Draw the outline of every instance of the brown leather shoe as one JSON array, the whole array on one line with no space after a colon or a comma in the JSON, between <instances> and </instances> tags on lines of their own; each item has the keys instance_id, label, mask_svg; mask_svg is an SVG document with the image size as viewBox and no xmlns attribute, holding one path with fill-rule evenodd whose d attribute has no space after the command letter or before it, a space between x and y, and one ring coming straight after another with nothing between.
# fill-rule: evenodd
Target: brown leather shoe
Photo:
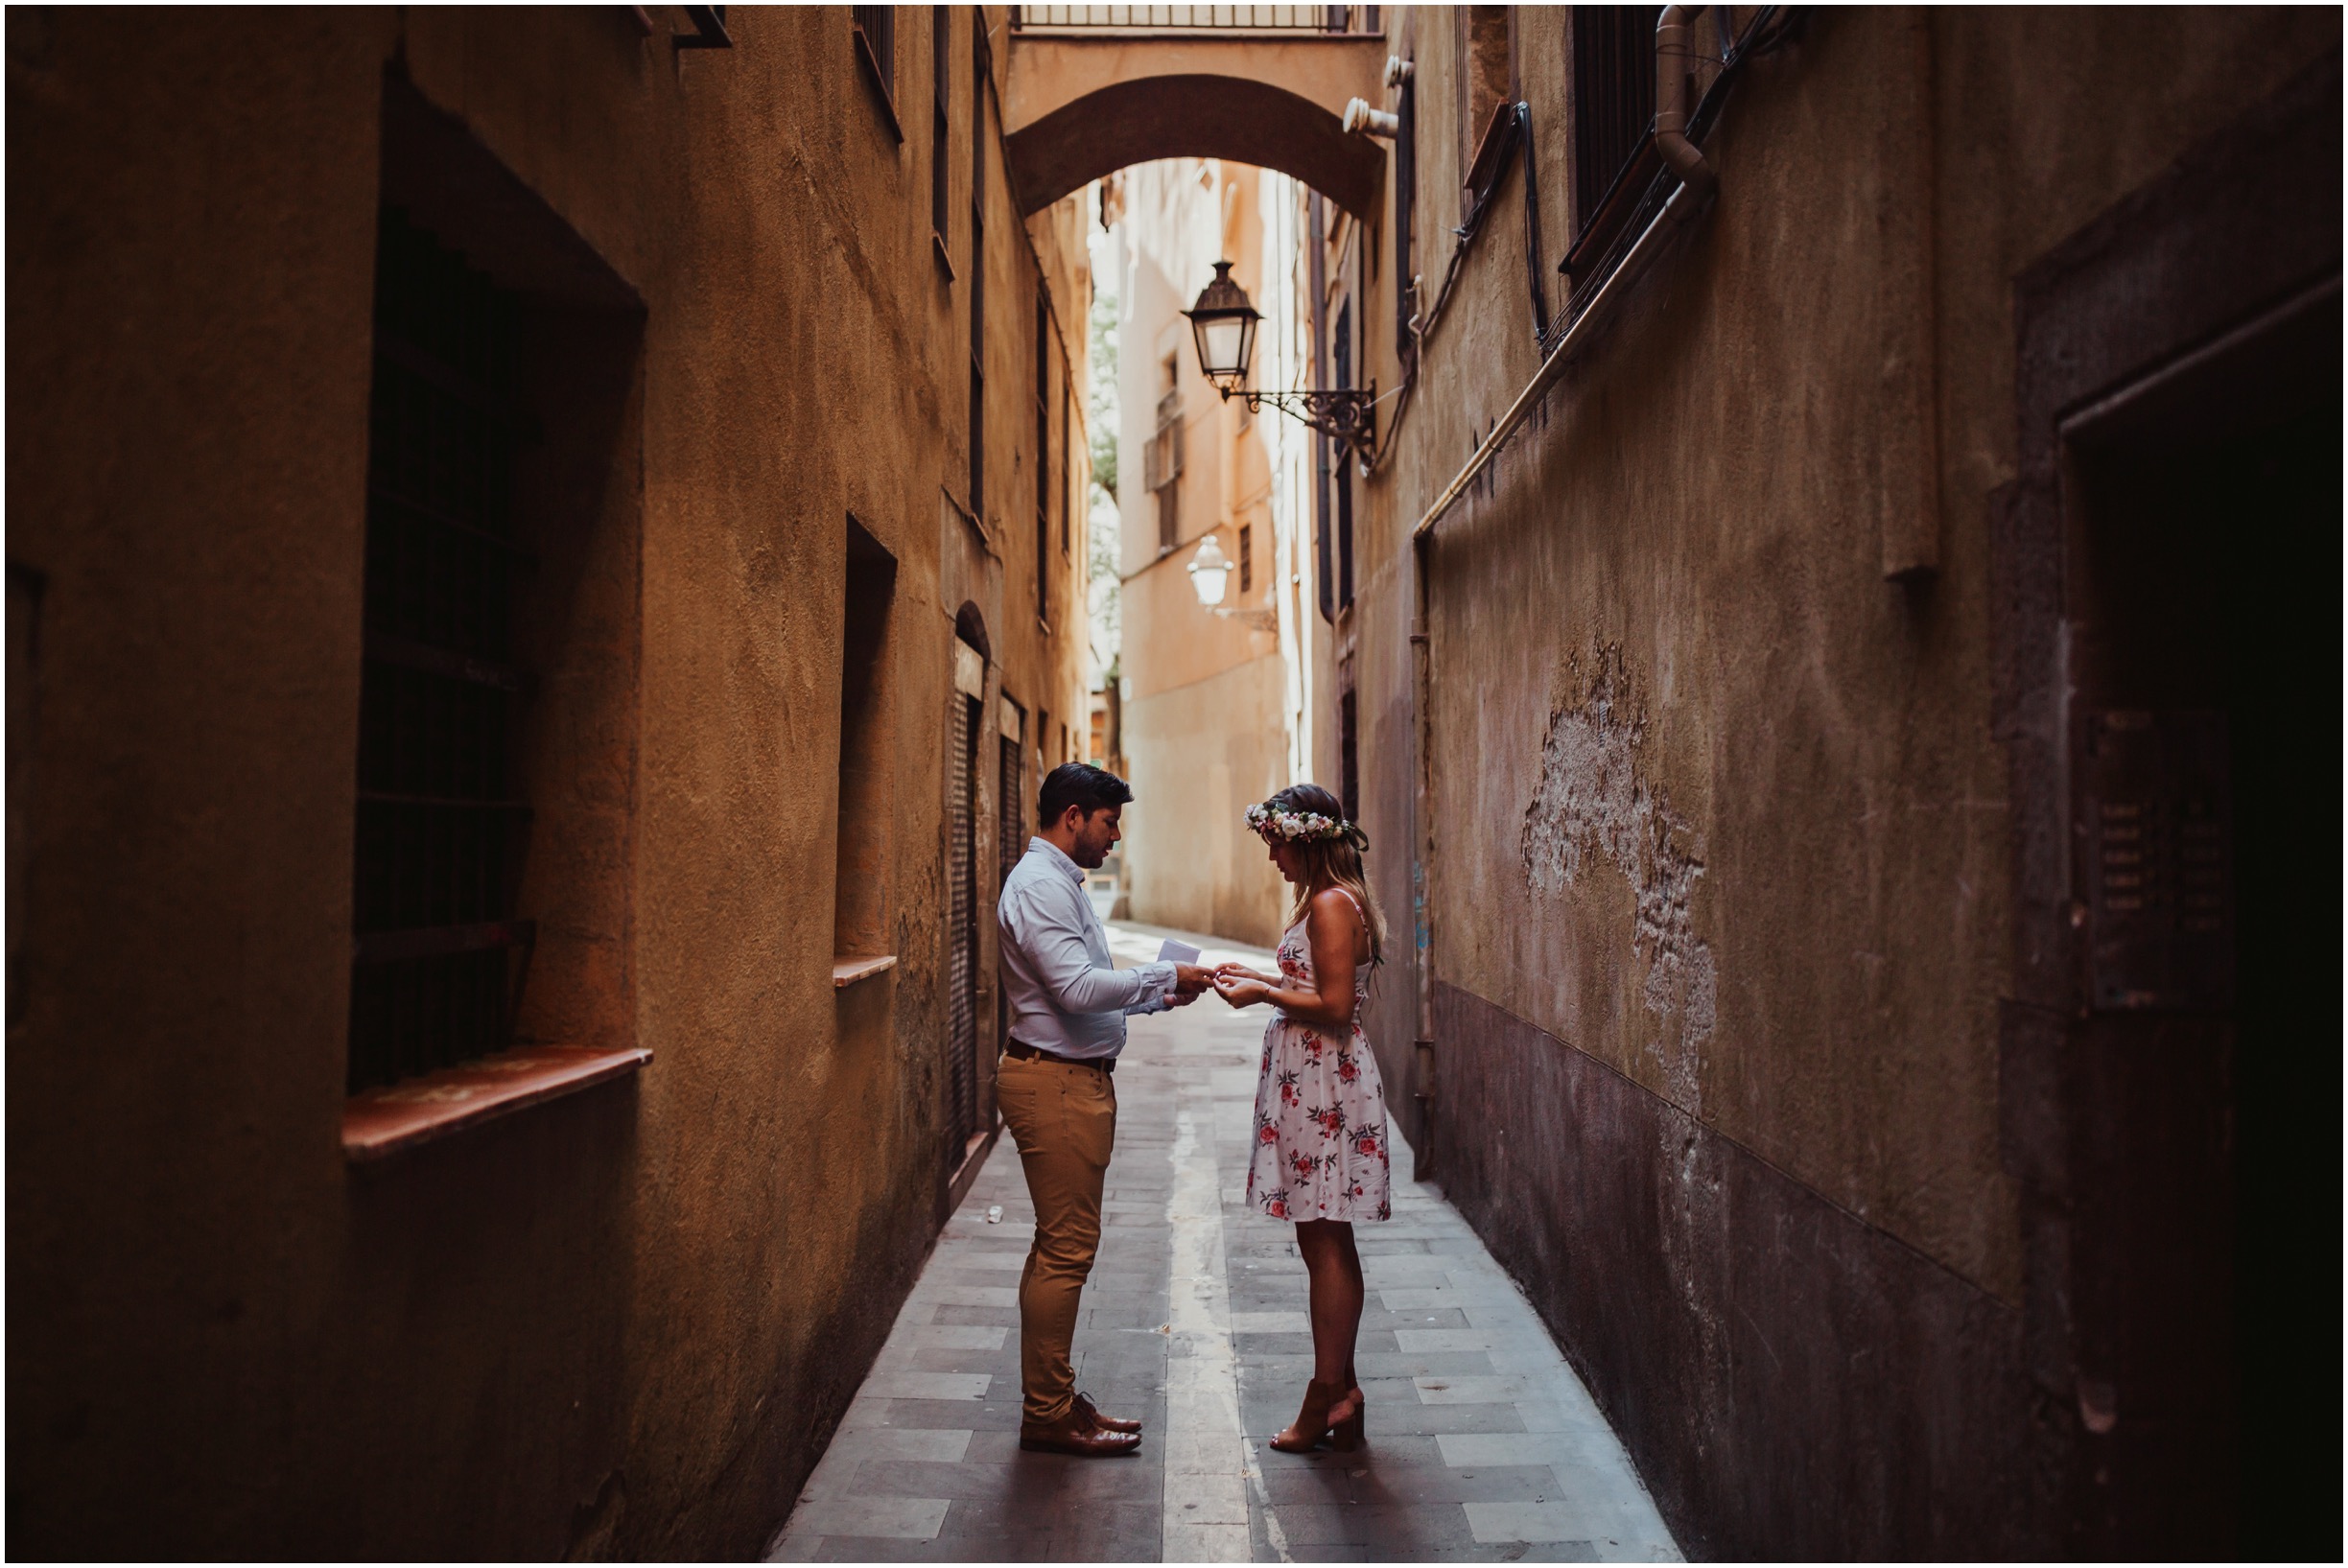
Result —
<instances>
[{"instance_id":1,"label":"brown leather shoe","mask_svg":"<svg viewBox=\"0 0 2348 1568\"><path fill-rule=\"evenodd\" d=\"M1138 1434L1143 1430L1143 1424L1140 1420L1106 1416L1100 1414L1086 1394L1080 1392L1074 1395L1073 1409L1096 1427L1109 1432Z\"/></svg>"},{"instance_id":2,"label":"brown leather shoe","mask_svg":"<svg viewBox=\"0 0 2348 1568\"><path fill-rule=\"evenodd\" d=\"M1140 1443L1139 1434L1105 1430L1092 1423L1085 1408L1073 1402L1069 1410L1057 1421L1045 1425L1021 1422L1020 1446L1022 1450L1065 1453L1081 1457L1121 1457L1137 1453Z\"/></svg>"}]
</instances>

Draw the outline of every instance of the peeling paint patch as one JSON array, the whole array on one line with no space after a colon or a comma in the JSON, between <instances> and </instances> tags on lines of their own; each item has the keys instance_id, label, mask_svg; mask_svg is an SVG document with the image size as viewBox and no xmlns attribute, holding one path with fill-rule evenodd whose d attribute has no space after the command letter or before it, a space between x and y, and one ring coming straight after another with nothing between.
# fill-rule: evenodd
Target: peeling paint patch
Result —
<instances>
[{"instance_id":1,"label":"peeling paint patch","mask_svg":"<svg viewBox=\"0 0 2348 1568\"><path fill-rule=\"evenodd\" d=\"M1672 812L1667 792L1640 776L1647 715L1634 703L1618 644L1600 644L1586 662L1578 654L1568 663L1565 695L1552 710L1542 746L1539 783L1523 817L1522 854L1529 889L1537 896L1557 897L1602 863L1623 876L1634 892L1632 948L1647 965L1642 1000L1663 1028L1645 1047L1661 1067L1669 1097L1690 1112L1699 1110L1702 1052L1716 1027L1717 974L1709 945L1694 935L1689 906L1694 882L1704 871L1690 825Z\"/></svg>"}]
</instances>

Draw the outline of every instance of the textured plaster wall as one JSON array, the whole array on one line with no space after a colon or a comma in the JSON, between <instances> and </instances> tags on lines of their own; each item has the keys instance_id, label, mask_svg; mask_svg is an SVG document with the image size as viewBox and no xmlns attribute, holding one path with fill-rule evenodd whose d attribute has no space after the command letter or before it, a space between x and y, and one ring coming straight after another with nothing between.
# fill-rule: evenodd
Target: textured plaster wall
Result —
<instances>
[{"instance_id":1,"label":"textured plaster wall","mask_svg":"<svg viewBox=\"0 0 2348 1568\"><path fill-rule=\"evenodd\" d=\"M1372 1024L1387 1080L1434 1094L1403 1122L1427 1164L1531 1290L1632 1449L1690 1555L1971 1556L2051 1551L2063 1526L2061 1418L2032 1408L2026 1336L2020 1194L2002 1159L1998 1004L2015 986L2009 760L1993 737L1991 508L2014 472L2014 280L2037 259L2340 45L2333 12L1818 11L1788 49L1752 61L1704 145L1721 181L1717 206L1647 274L1444 520L1427 558L1429 679L1423 713L1413 694L1411 528L1535 373L1521 166L1511 173L1459 272L1377 473L1357 490L1356 602L1333 628L1329 673L1352 672L1373 872L1391 903L1409 872L1379 850L1425 833L1432 1053L1415 1053L1412 989L1382 996ZM1455 13L1419 7L1394 13L1395 47L1417 64L1418 271L1431 300L1452 253L1468 141ZM1561 304L1571 215L1566 12L1514 11L1516 81L1534 114L1548 303ZM1382 390L1397 384L1391 232L1358 271L1341 234L1332 282L1373 324L1368 364ZM1424 719L1430 811L1416 817L1413 724ZM1893 583L1886 568L1921 558L1937 573Z\"/></svg>"},{"instance_id":2,"label":"textured plaster wall","mask_svg":"<svg viewBox=\"0 0 2348 1568\"><path fill-rule=\"evenodd\" d=\"M2013 1192L1997 1160L1995 1009L2008 962L2004 757L1989 738L1986 492L2011 474L2010 275L2337 36L2328 19L2165 12L2148 31L2092 12L1933 12L1930 86L1916 80L1914 24L1893 11L1820 14L1796 47L1753 65L1707 146L1724 194L1694 242L1660 267L1444 525L1432 558L1436 972L1622 1071L1844 1207L2010 1301L2020 1288ZM1362 617L1407 599L1406 530L1533 371L1518 177L1513 174L1435 335L1391 467L1373 484ZM1453 29L1421 11L1400 24L1419 59L1421 272L1440 279L1454 189ZM1884 540L1914 449L1887 409L1922 373L1936 413L1938 581L1919 589L1883 581ZM1359 638L1365 767L1406 772L1407 665ZM1540 95L1563 18L1520 12L1518 49L1546 168L1566 124L1564 104ZM1935 177L1911 180L1898 150L1928 105ZM1403 829L1408 788L1368 790L1374 840ZM1935 323L1929 365L1902 368L1899 346L1920 314ZM1545 253L1562 248L1562 174L1543 194ZM1900 248L1919 227L1933 236L1930 297Z\"/></svg>"},{"instance_id":3,"label":"textured plaster wall","mask_svg":"<svg viewBox=\"0 0 2348 1568\"><path fill-rule=\"evenodd\" d=\"M1020 222L990 147L989 488L973 527L944 503L964 490L968 296L931 259L927 140L892 136L834 10L734 12L734 50L682 53L605 10L289 12L261 30L214 12L10 14L10 567L44 573L27 839L25 1009L10 1022L11 1517L19 1549L37 1556L720 1556L756 1553L782 1519L933 1231L943 1188L943 744L953 614L968 599L987 616L997 690L1066 717L1082 705L1072 569L1037 614L1032 363L1038 260L1066 324L1086 315L1074 204ZM642 298L603 407L617 423L575 554L550 560L581 586L543 635L556 661L530 766L580 836L533 848L531 878L583 887L570 960L534 975L527 1026L655 1052L641 1075L353 1173L340 1152L378 132L387 67L409 78ZM844 994L830 983L844 517L851 509L899 560L882 686L893 763L886 908L900 968ZM968 280L969 13L956 11L952 256ZM994 854L992 749L981 754L981 865ZM907 30L904 80L927 91L927 30Z\"/></svg>"}]
</instances>

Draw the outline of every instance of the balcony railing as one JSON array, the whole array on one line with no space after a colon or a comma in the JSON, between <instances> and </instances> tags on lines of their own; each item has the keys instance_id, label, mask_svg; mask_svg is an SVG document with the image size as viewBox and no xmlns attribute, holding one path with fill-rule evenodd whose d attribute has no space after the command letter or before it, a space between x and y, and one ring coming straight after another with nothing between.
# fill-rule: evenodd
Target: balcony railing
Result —
<instances>
[{"instance_id":1,"label":"balcony railing","mask_svg":"<svg viewBox=\"0 0 2348 1568\"><path fill-rule=\"evenodd\" d=\"M1288 34L1378 34L1382 29L1380 5L1024 5L1014 8L1015 29L1144 29L1188 31L1222 31Z\"/></svg>"}]
</instances>

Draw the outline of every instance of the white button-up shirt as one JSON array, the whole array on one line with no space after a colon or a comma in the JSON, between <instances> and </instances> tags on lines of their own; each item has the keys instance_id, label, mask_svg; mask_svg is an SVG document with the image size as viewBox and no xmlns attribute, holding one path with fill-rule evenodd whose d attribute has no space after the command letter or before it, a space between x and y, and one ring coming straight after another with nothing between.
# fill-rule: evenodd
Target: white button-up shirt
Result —
<instances>
[{"instance_id":1,"label":"white button-up shirt","mask_svg":"<svg viewBox=\"0 0 2348 1568\"><path fill-rule=\"evenodd\" d=\"M1039 837L1032 837L1025 854L1007 878L997 904L1010 1039L1060 1056L1081 1059L1115 1058L1126 1042L1125 1016L1167 1010L1176 981L1175 965L1159 961L1123 971L1114 970L1105 935L1084 890L1084 872L1061 850Z\"/></svg>"}]
</instances>

